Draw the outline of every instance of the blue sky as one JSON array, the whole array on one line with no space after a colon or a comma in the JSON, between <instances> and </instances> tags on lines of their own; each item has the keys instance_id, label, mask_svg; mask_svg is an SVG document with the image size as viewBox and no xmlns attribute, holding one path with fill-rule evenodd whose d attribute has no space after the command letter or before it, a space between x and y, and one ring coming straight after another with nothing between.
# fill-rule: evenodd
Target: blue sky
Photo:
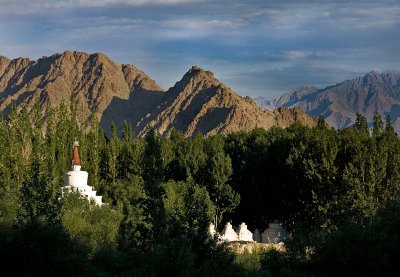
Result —
<instances>
[{"instance_id":1,"label":"blue sky","mask_svg":"<svg viewBox=\"0 0 400 277\"><path fill-rule=\"evenodd\" d=\"M254 1L156 0L0 0L0 54L10 58L27 57L34 59L67 50L74 50L90 52L103 52L116 62L133 64L142 69L167 90L194 64L211 71L221 80L241 95L260 96L273 98L299 85L312 85L323 87L362 75L372 70L381 71L400 71L400 1L386 0L377 1L365 0L350 1L338 0L297 0Z\"/></svg>"}]
</instances>

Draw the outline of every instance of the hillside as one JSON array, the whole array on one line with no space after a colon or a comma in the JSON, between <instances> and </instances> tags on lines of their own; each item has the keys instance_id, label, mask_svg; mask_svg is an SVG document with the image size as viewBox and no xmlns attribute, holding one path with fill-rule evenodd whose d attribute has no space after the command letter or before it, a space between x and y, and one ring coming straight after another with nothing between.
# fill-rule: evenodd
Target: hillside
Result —
<instances>
[{"instance_id":1,"label":"hillside","mask_svg":"<svg viewBox=\"0 0 400 277\"><path fill-rule=\"evenodd\" d=\"M260 102L273 107L283 107L288 108L299 107L312 116L324 116L329 124L337 128L343 128L347 127L355 122L356 112L366 116L369 123L372 124L374 114L377 112L383 115L388 115L392 118L396 130L400 131L400 73L379 73L372 71L364 76L350 80L322 89L318 89L314 87L304 87L293 90L281 96L275 100Z\"/></svg>"},{"instance_id":2,"label":"hillside","mask_svg":"<svg viewBox=\"0 0 400 277\"><path fill-rule=\"evenodd\" d=\"M5 57L0 57L0 109L6 116L14 100L18 104L25 101L30 106L39 100L43 116L50 107L58 106L62 102L68 103L74 99L85 121L90 121L92 114L96 115L107 132L113 120L118 128L125 120L131 123L136 134L140 136L145 134L146 130L153 127L161 133L167 135L174 128L182 131L188 136L192 136L199 132L206 135L221 133L227 133L240 130L248 131L256 127L267 128L274 126L287 126L296 121L311 126L315 124L315 120L298 109L290 110L262 111L250 97L241 97L214 77L213 73L194 66L175 85L165 92L160 86L142 71L131 65L121 65L114 62L105 55L100 53L91 54L67 51L61 54L57 54L34 61L24 58L11 60Z\"/></svg>"}]
</instances>

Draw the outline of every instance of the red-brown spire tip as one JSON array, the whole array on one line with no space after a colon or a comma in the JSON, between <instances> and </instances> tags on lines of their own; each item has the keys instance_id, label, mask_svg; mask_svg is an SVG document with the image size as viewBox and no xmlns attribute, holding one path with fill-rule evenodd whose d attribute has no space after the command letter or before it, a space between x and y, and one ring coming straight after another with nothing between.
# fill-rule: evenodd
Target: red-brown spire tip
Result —
<instances>
[{"instance_id":1,"label":"red-brown spire tip","mask_svg":"<svg viewBox=\"0 0 400 277\"><path fill-rule=\"evenodd\" d=\"M79 142L77 141L75 141L73 145L74 148L73 151L72 166L77 166L75 165L79 166L81 165L80 162L79 154L78 150Z\"/></svg>"}]
</instances>

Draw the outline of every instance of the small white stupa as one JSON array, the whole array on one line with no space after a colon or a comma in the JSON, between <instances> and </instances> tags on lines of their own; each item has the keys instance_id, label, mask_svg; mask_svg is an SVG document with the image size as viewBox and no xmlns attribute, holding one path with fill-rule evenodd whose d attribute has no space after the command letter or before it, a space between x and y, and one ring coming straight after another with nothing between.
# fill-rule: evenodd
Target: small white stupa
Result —
<instances>
[{"instance_id":1,"label":"small white stupa","mask_svg":"<svg viewBox=\"0 0 400 277\"><path fill-rule=\"evenodd\" d=\"M243 241L253 241L253 236L252 232L247 229L247 225L243 222L242 222L239 227L238 232L238 240Z\"/></svg>"},{"instance_id":2,"label":"small white stupa","mask_svg":"<svg viewBox=\"0 0 400 277\"><path fill-rule=\"evenodd\" d=\"M221 234L220 238L225 241L237 241L238 239L238 235L234 230L231 225L229 221L225 226Z\"/></svg>"},{"instance_id":3,"label":"small white stupa","mask_svg":"<svg viewBox=\"0 0 400 277\"><path fill-rule=\"evenodd\" d=\"M269 228L266 229L262 234L262 242L265 243L279 243L286 239L288 236L288 232L283 228L283 224L275 222L276 223L269 223Z\"/></svg>"},{"instance_id":4,"label":"small white stupa","mask_svg":"<svg viewBox=\"0 0 400 277\"><path fill-rule=\"evenodd\" d=\"M79 144L76 140L73 145L73 149L72 166L71 170L64 174L64 185L62 188L62 193L67 192L78 192L89 200L93 200L97 205L102 205L102 196L96 196L96 192L92 186L87 186L88 178L88 172L84 171L81 171L81 167L78 149Z\"/></svg>"}]
</instances>

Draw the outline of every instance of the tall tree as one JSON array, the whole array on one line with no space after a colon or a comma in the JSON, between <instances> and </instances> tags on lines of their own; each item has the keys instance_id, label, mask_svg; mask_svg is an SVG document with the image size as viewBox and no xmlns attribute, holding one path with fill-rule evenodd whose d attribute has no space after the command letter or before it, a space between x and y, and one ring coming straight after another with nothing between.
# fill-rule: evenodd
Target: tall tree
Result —
<instances>
[{"instance_id":1,"label":"tall tree","mask_svg":"<svg viewBox=\"0 0 400 277\"><path fill-rule=\"evenodd\" d=\"M163 197L165 193L162 187L162 183L164 176L164 166L162 157L162 141L160 135L156 133L154 129L148 131L145 137L145 146L143 160L143 171L144 187L147 197L146 209L151 218L152 230L151 236L153 240L158 241L163 239L165 220L165 213L163 203Z\"/></svg>"},{"instance_id":2,"label":"tall tree","mask_svg":"<svg viewBox=\"0 0 400 277\"><path fill-rule=\"evenodd\" d=\"M118 179L124 180L125 179L130 179L132 175L138 176L142 174L142 166L141 162L143 154L143 141L135 138L134 137L131 125L124 121L123 130L121 143L118 159L118 164L117 168L118 172Z\"/></svg>"},{"instance_id":3,"label":"tall tree","mask_svg":"<svg viewBox=\"0 0 400 277\"><path fill-rule=\"evenodd\" d=\"M396 134L393 127L392 121L389 115L386 116L385 134L388 136L392 136L392 137L396 136Z\"/></svg>"},{"instance_id":4,"label":"tall tree","mask_svg":"<svg viewBox=\"0 0 400 277\"><path fill-rule=\"evenodd\" d=\"M91 128L88 134L88 159L87 163L88 169L91 173L89 176L89 184L97 189L100 189L100 176L101 158L100 151L104 148L105 142L105 137L100 127L99 122L96 116L94 116L92 121Z\"/></svg>"},{"instance_id":5,"label":"tall tree","mask_svg":"<svg viewBox=\"0 0 400 277\"><path fill-rule=\"evenodd\" d=\"M178 237L183 235L189 238L202 243L207 238L209 225L215 214L215 208L205 187L201 187L194 183L192 179L189 178L186 182L182 181L177 182L171 181L163 184L166 194L164 198L164 205L166 213L167 226L167 230L170 237Z\"/></svg>"},{"instance_id":6,"label":"tall tree","mask_svg":"<svg viewBox=\"0 0 400 277\"><path fill-rule=\"evenodd\" d=\"M356 121L354 125L353 126L357 132L361 133L359 134L369 135L368 124L366 117L359 113L357 113L356 116Z\"/></svg>"},{"instance_id":7,"label":"tall tree","mask_svg":"<svg viewBox=\"0 0 400 277\"><path fill-rule=\"evenodd\" d=\"M232 173L232 166L230 158L224 153L224 139L220 136L207 138L206 145L206 151L208 158L204 170L204 176L201 183L206 187L210 194L210 197L216 208L216 212L214 220L215 227L222 221L224 213L229 212L233 212L235 208L239 205L240 197L232 188L228 183L229 180Z\"/></svg>"},{"instance_id":8,"label":"tall tree","mask_svg":"<svg viewBox=\"0 0 400 277\"><path fill-rule=\"evenodd\" d=\"M383 122L382 118L380 114L376 112L374 116L373 125L373 137L380 137L383 133Z\"/></svg>"},{"instance_id":9,"label":"tall tree","mask_svg":"<svg viewBox=\"0 0 400 277\"><path fill-rule=\"evenodd\" d=\"M108 181L114 183L117 179L117 171L118 163L117 165L118 160L119 150L120 145L116 127L114 122L112 122L111 129L111 136L109 141L108 148L106 152L107 156L107 167L108 171L107 178Z\"/></svg>"}]
</instances>

